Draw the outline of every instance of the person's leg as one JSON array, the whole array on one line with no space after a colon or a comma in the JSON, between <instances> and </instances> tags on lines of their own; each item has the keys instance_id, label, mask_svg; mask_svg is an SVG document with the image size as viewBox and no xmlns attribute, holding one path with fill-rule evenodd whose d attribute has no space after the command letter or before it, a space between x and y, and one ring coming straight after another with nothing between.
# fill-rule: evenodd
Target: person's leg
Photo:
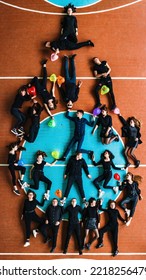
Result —
<instances>
[{"instance_id":1,"label":"person's leg","mask_svg":"<svg viewBox=\"0 0 146 280\"><path fill-rule=\"evenodd\" d=\"M59 228L59 226L53 225L52 228L52 234L53 232L52 237L52 248L55 248L56 247L57 239L58 232Z\"/></svg>"},{"instance_id":2,"label":"person's leg","mask_svg":"<svg viewBox=\"0 0 146 280\"><path fill-rule=\"evenodd\" d=\"M81 48L87 46L92 46L93 48L94 45L90 40L78 43L75 43L68 40L66 40L66 47L65 45L66 49L71 50L73 50Z\"/></svg>"},{"instance_id":3,"label":"person's leg","mask_svg":"<svg viewBox=\"0 0 146 280\"><path fill-rule=\"evenodd\" d=\"M72 233L74 229L74 226L70 224L68 227L67 231L66 240L65 238L64 252L62 253L66 253L68 248L69 243Z\"/></svg>"},{"instance_id":4,"label":"person's leg","mask_svg":"<svg viewBox=\"0 0 146 280\"><path fill-rule=\"evenodd\" d=\"M94 179L93 183L97 189L98 191L100 189L99 184L99 182L103 181L105 178L104 174L103 174L99 176L95 179Z\"/></svg>"},{"instance_id":5,"label":"person's leg","mask_svg":"<svg viewBox=\"0 0 146 280\"><path fill-rule=\"evenodd\" d=\"M50 193L49 195L52 183L51 179L50 181L46 176L43 175L45 174L41 174L40 177L40 181L41 181L47 184L47 186L46 191L44 195L47 200L49 200L49 199Z\"/></svg>"},{"instance_id":6,"label":"person's leg","mask_svg":"<svg viewBox=\"0 0 146 280\"><path fill-rule=\"evenodd\" d=\"M40 174L39 172L34 172L32 178L34 182L34 185L32 185L31 183L30 188L35 189L37 189L35 190L39 189L39 186Z\"/></svg>"},{"instance_id":7,"label":"person's leg","mask_svg":"<svg viewBox=\"0 0 146 280\"><path fill-rule=\"evenodd\" d=\"M101 80L100 80L96 86L95 88L95 92L96 102L96 107L100 107L102 105L100 101L100 95L99 91L101 88L103 84Z\"/></svg>"},{"instance_id":8,"label":"person's leg","mask_svg":"<svg viewBox=\"0 0 146 280\"><path fill-rule=\"evenodd\" d=\"M131 198L127 196L127 197L120 202L119 206L126 212L127 206L128 203L131 202Z\"/></svg>"},{"instance_id":9,"label":"person's leg","mask_svg":"<svg viewBox=\"0 0 146 280\"><path fill-rule=\"evenodd\" d=\"M77 141L74 136L69 143L63 155L63 157L67 157L68 154L72 147Z\"/></svg>"},{"instance_id":10,"label":"person's leg","mask_svg":"<svg viewBox=\"0 0 146 280\"><path fill-rule=\"evenodd\" d=\"M110 226L108 224L106 225L101 229L99 230L99 234L98 243L96 247L97 248L99 248L103 246L103 239L104 233L108 232L110 230Z\"/></svg>"},{"instance_id":11,"label":"person's leg","mask_svg":"<svg viewBox=\"0 0 146 280\"><path fill-rule=\"evenodd\" d=\"M115 98L113 90L113 86L111 77L109 77L105 80L107 80L106 83L106 84L110 90L109 93L111 98L112 104L111 110L112 108L112 110L115 109L116 105Z\"/></svg>"},{"instance_id":12,"label":"person's leg","mask_svg":"<svg viewBox=\"0 0 146 280\"><path fill-rule=\"evenodd\" d=\"M81 253L82 246L81 241L81 235L80 224L78 224L80 223L76 224L74 230L77 240L79 253Z\"/></svg>"},{"instance_id":13,"label":"person's leg","mask_svg":"<svg viewBox=\"0 0 146 280\"><path fill-rule=\"evenodd\" d=\"M47 88L47 72L46 65L45 63L42 67L43 77L43 81L42 79L41 84L44 90L45 89Z\"/></svg>"},{"instance_id":14,"label":"person's leg","mask_svg":"<svg viewBox=\"0 0 146 280\"><path fill-rule=\"evenodd\" d=\"M129 150L129 154L132 160L134 161L135 167L138 167L140 163L140 162L136 157L134 153L134 152L136 148L137 147L134 147Z\"/></svg>"},{"instance_id":15,"label":"person's leg","mask_svg":"<svg viewBox=\"0 0 146 280\"><path fill-rule=\"evenodd\" d=\"M134 197L131 201L131 208L130 206L131 210L130 213L130 217L133 217L135 212L136 206L138 202L138 195Z\"/></svg>"},{"instance_id":16,"label":"person's leg","mask_svg":"<svg viewBox=\"0 0 146 280\"><path fill-rule=\"evenodd\" d=\"M106 188L113 189L113 186L109 186L108 183L111 179L112 177L112 171L110 171L106 174L103 175L105 176L104 179L105 179L103 184L103 188Z\"/></svg>"},{"instance_id":17,"label":"person's leg","mask_svg":"<svg viewBox=\"0 0 146 280\"><path fill-rule=\"evenodd\" d=\"M40 126L38 124L37 126L32 124L32 126L30 127L28 135L26 135L25 134L24 139L30 143L33 143L35 140L38 134Z\"/></svg>"},{"instance_id":18,"label":"person's leg","mask_svg":"<svg viewBox=\"0 0 146 280\"><path fill-rule=\"evenodd\" d=\"M82 199L85 199L85 193L83 187L83 181L81 176L75 176L75 180L77 184L79 190L80 196L81 194Z\"/></svg>"},{"instance_id":19,"label":"person's leg","mask_svg":"<svg viewBox=\"0 0 146 280\"><path fill-rule=\"evenodd\" d=\"M64 67L65 79L66 83L69 82L70 82L69 68L69 58L66 56L64 56L64 62L63 60L64 64L63 63Z\"/></svg>"},{"instance_id":20,"label":"person's leg","mask_svg":"<svg viewBox=\"0 0 146 280\"><path fill-rule=\"evenodd\" d=\"M113 254L115 254L115 253L118 249L118 225L116 225L111 229L111 233L113 241Z\"/></svg>"},{"instance_id":21,"label":"person's leg","mask_svg":"<svg viewBox=\"0 0 146 280\"><path fill-rule=\"evenodd\" d=\"M70 59L71 73L71 77L70 82L71 82L75 84L76 84L76 73L75 64L74 57L73 55Z\"/></svg>"},{"instance_id":22,"label":"person's leg","mask_svg":"<svg viewBox=\"0 0 146 280\"><path fill-rule=\"evenodd\" d=\"M17 120L17 124L16 122L15 127L16 129L23 125L26 119L26 117L24 113L22 112L17 108L13 108L11 109L11 113Z\"/></svg>"},{"instance_id":23,"label":"person's leg","mask_svg":"<svg viewBox=\"0 0 146 280\"><path fill-rule=\"evenodd\" d=\"M71 187L74 181L75 180L73 176L70 176L68 177L67 186L65 190L64 197L67 198L69 194Z\"/></svg>"}]
</instances>

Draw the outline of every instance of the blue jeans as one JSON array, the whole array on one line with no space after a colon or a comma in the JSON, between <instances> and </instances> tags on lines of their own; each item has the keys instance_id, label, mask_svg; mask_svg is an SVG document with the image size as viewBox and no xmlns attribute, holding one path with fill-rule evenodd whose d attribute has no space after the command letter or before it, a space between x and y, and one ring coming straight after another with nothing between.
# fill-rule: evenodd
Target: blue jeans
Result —
<instances>
[{"instance_id":1,"label":"blue jeans","mask_svg":"<svg viewBox=\"0 0 146 280\"><path fill-rule=\"evenodd\" d=\"M135 210L138 200L138 196L136 195L137 196L129 197L127 196L125 199L121 201L120 205L123 210L125 210L127 207L124 205L130 203L130 211L131 209L130 213L130 217L133 217Z\"/></svg>"},{"instance_id":2,"label":"blue jeans","mask_svg":"<svg viewBox=\"0 0 146 280\"><path fill-rule=\"evenodd\" d=\"M77 137L74 136L69 143L63 156L64 157L66 157L73 146L77 141L78 145L77 143L77 148L76 152L84 153L88 154L92 151L89 150L81 149L82 144L84 140L84 134L81 138Z\"/></svg>"},{"instance_id":3,"label":"blue jeans","mask_svg":"<svg viewBox=\"0 0 146 280\"><path fill-rule=\"evenodd\" d=\"M17 119L17 123L15 124L15 128L20 128L18 127L23 126L24 122L25 124L26 118L26 117L24 113L19 110L19 108L11 108L11 114Z\"/></svg>"},{"instance_id":4,"label":"blue jeans","mask_svg":"<svg viewBox=\"0 0 146 280\"><path fill-rule=\"evenodd\" d=\"M64 57L64 65L65 79L67 84L68 82L76 84L76 74L75 67L74 58L71 58L70 61L70 72L69 69L69 61L67 57Z\"/></svg>"}]
</instances>

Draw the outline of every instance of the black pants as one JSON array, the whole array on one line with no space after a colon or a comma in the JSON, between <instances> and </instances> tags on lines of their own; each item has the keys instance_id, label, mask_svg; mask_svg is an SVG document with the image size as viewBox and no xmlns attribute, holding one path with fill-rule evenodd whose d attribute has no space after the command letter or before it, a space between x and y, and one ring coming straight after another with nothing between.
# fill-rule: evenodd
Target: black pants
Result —
<instances>
[{"instance_id":1,"label":"black pants","mask_svg":"<svg viewBox=\"0 0 146 280\"><path fill-rule=\"evenodd\" d=\"M11 114L17 119L17 123L15 124L15 128L20 128L18 127L23 126L26 120L26 117L24 113L19 110L19 108L13 108L12 106L11 110Z\"/></svg>"},{"instance_id":2,"label":"black pants","mask_svg":"<svg viewBox=\"0 0 146 280\"><path fill-rule=\"evenodd\" d=\"M51 48L56 50L58 48L60 50L73 50L78 49L85 46L90 46L90 42L88 41L77 43L75 43L66 39L62 40L58 40L51 42Z\"/></svg>"},{"instance_id":3,"label":"black pants","mask_svg":"<svg viewBox=\"0 0 146 280\"><path fill-rule=\"evenodd\" d=\"M129 202L130 204L130 217L133 217L136 207L137 203L139 198L138 195L136 195L132 197L127 196L123 201L122 199L122 202L120 204L121 207L124 211L127 207L126 206Z\"/></svg>"},{"instance_id":4,"label":"black pants","mask_svg":"<svg viewBox=\"0 0 146 280\"><path fill-rule=\"evenodd\" d=\"M81 245L81 236L80 225L79 223L73 224L71 224L69 223L67 231L67 234L65 242L64 250L67 250L68 246L71 236L73 233L74 232L77 239L78 247L79 251L80 250L82 246Z\"/></svg>"},{"instance_id":5,"label":"black pants","mask_svg":"<svg viewBox=\"0 0 146 280\"><path fill-rule=\"evenodd\" d=\"M37 136L39 131L40 125L32 124L32 125L29 130L28 136L26 135L25 134L24 139L30 143L33 143L35 140Z\"/></svg>"},{"instance_id":6,"label":"black pants","mask_svg":"<svg viewBox=\"0 0 146 280\"><path fill-rule=\"evenodd\" d=\"M21 166L17 165L19 166L12 165L11 167L11 165L7 168L9 168L12 178L12 183L14 187L16 184L16 178L15 171L18 171L16 170L21 171L21 175L24 175L26 170L27 169L23 166Z\"/></svg>"},{"instance_id":7,"label":"black pants","mask_svg":"<svg viewBox=\"0 0 146 280\"><path fill-rule=\"evenodd\" d=\"M102 78L100 79L98 84L95 89L95 92L97 100L97 105L96 105L97 107L101 105L100 101L100 97L98 92L104 84L105 85L109 88L109 93L106 94L110 94L111 99L112 103L112 107L116 107L115 97L114 94L113 89L112 80L110 76L106 77L108 78Z\"/></svg>"},{"instance_id":8,"label":"black pants","mask_svg":"<svg viewBox=\"0 0 146 280\"><path fill-rule=\"evenodd\" d=\"M76 182L81 196L83 198L85 198L85 194L83 188L83 183L82 178L81 176L77 176L71 175L73 176L69 176L66 189L65 192L64 197L68 197L71 187L74 182Z\"/></svg>"},{"instance_id":9,"label":"black pants","mask_svg":"<svg viewBox=\"0 0 146 280\"><path fill-rule=\"evenodd\" d=\"M26 239L29 239L30 238L31 230L31 223L32 221L40 224L44 222L44 220L38 216L35 212L35 211L31 213L25 213L24 215L24 219L26 230Z\"/></svg>"},{"instance_id":10,"label":"black pants","mask_svg":"<svg viewBox=\"0 0 146 280\"><path fill-rule=\"evenodd\" d=\"M103 242L103 238L104 234L105 233L109 231L111 232L113 243L113 251L116 251L118 248L118 244L117 246L118 240L118 224L116 223L115 225L111 225L109 224L105 225L102 229L99 230L99 243L102 243Z\"/></svg>"},{"instance_id":11,"label":"black pants","mask_svg":"<svg viewBox=\"0 0 146 280\"><path fill-rule=\"evenodd\" d=\"M74 136L73 137L69 143L65 151L63 156L66 157L73 146L74 145L77 143L77 147L76 152L79 153L77 152L84 153L88 154L92 151L80 148L82 147L82 144L84 140L84 134L83 136L79 138L80 137Z\"/></svg>"},{"instance_id":12,"label":"black pants","mask_svg":"<svg viewBox=\"0 0 146 280\"><path fill-rule=\"evenodd\" d=\"M112 171L108 171L110 172L105 172L101 175L96 178L93 182L93 183L98 190L100 189L99 184L98 183L104 180L103 187L104 188L114 189L112 188L114 187L107 185L110 180L112 177Z\"/></svg>"},{"instance_id":13,"label":"black pants","mask_svg":"<svg viewBox=\"0 0 146 280\"><path fill-rule=\"evenodd\" d=\"M52 183L46 176L45 177L43 172L34 172L33 174L33 178L32 176L34 183L34 185L30 185L30 188L35 189L37 190L39 187L39 181L41 181L47 184L47 190L50 190Z\"/></svg>"},{"instance_id":14,"label":"black pants","mask_svg":"<svg viewBox=\"0 0 146 280\"><path fill-rule=\"evenodd\" d=\"M45 240L46 239L48 238L48 234L47 229L50 230L51 230L52 234L51 233L52 243L52 247L54 248L56 247L57 237L59 228L59 224L57 227L55 224L45 224L45 223L39 227L39 229L42 234Z\"/></svg>"}]
</instances>

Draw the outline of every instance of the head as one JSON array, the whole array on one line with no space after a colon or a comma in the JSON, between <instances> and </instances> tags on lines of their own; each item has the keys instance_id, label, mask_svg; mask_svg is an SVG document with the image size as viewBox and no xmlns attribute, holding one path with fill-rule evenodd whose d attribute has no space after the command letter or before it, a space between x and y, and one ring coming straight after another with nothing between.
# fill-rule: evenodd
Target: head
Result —
<instances>
[{"instance_id":1,"label":"head","mask_svg":"<svg viewBox=\"0 0 146 280\"><path fill-rule=\"evenodd\" d=\"M133 116L131 117L129 117L128 120L129 125L133 127L135 126L140 128L141 126L141 122Z\"/></svg>"},{"instance_id":2,"label":"head","mask_svg":"<svg viewBox=\"0 0 146 280\"><path fill-rule=\"evenodd\" d=\"M109 157L111 159L115 158L114 157L114 156L109 150L105 150L101 155L101 158L105 158L104 159Z\"/></svg>"},{"instance_id":3,"label":"head","mask_svg":"<svg viewBox=\"0 0 146 280\"><path fill-rule=\"evenodd\" d=\"M111 209L115 209L116 207L116 202L114 200L110 200L109 203L109 208Z\"/></svg>"},{"instance_id":4,"label":"head","mask_svg":"<svg viewBox=\"0 0 146 280\"><path fill-rule=\"evenodd\" d=\"M84 111L82 110L77 110L76 114L79 119L81 119L83 117L84 113Z\"/></svg>"},{"instance_id":5,"label":"head","mask_svg":"<svg viewBox=\"0 0 146 280\"><path fill-rule=\"evenodd\" d=\"M89 206L94 207L96 206L96 199L92 197L89 199Z\"/></svg>"},{"instance_id":6,"label":"head","mask_svg":"<svg viewBox=\"0 0 146 280\"><path fill-rule=\"evenodd\" d=\"M20 140L15 142L14 142L7 146L10 152L11 151L14 150L12 151L17 151L18 150L19 151L26 150L26 148L21 146L19 146L20 142Z\"/></svg>"},{"instance_id":7,"label":"head","mask_svg":"<svg viewBox=\"0 0 146 280\"><path fill-rule=\"evenodd\" d=\"M26 86L22 86L19 90L20 91L18 91L20 95L25 96L27 93L27 87Z\"/></svg>"},{"instance_id":8,"label":"head","mask_svg":"<svg viewBox=\"0 0 146 280\"><path fill-rule=\"evenodd\" d=\"M37 160L41 161L42 160L48 155L43 151L39 151L41 150L37 151L36 156L37 154Z\"/></svg>"},{"instance_id":9,"label":"head","mask_svg":"<svg viewBox=\"0 0 146 280\"><path fill-rule=\"evenodd\" d=\"M101 112L102 116L106 116L108 114L108 110L106 106L105 105L101 107Z\"/></svg>"},{"instance_id":10,"label":"head","mask_svg":"<svg viewBox=\"0 0 146 280\"><path fill-rule=\"evenodd\" d=\"M98 57L94 57L93 60L94 63L99 65L100 63L101 65L101 62Z\"/></svg>"},{"instance_id":11,"label":"head","mask_svg":"<svg viewBox=\"0 0 146 280\"><path fill-rule=\"evenodd\" d=\"M126 175L126 180L130 181L128 180L132 181L131 180L133 181L134 175L130 172L129 171Z\"/></svg>"},{"instance_id":12,"label":"head","mask_svg":"<svg viewBox=\"0 0 146 280\"><path fill-rule=\"evenodd\" d=\"M77 202L76 198L74 198L71 200L71 204L74 208L77 204Z\"/></svg>"},{"instance_id":13,"label":"head","mask_svg":"<svg viewBox=\"0 0 146 280\"><path fill-rule=\"evenodd\" d=\"M34 191L30 190L27 192L27 196L28 200L32 200L36 198L36 195Z\"/></svg>"},{"instance_id":14,"label":"head","mask_svg":"<svg viewBox=\"0 0 146 280\"><path fill-rule=\"evenodd\" d=\"M50 110L53 110L57 108L57 106L58 100L54 99L56 100L52 99L49 99L51 100L48 100L48 106Z\"/></svg>"},{"instance_id":15,"label":"head","mask_svg":"<svg viewBox=\"0 0 146 280\"><path fill-rule=\"evenodd\" d=\"M55 197L52 201L52 206L56 207L58 205L58 201Z\"/></svg>"},{"instance_id":16,"label":"head","mask_svg":"<svg viewBox=\"0 0 146 280\"><path fill-rule=\"evenodd\" d=\"M77 153L76 156L76 160L78 160L82 159L82 153Z\"/></svg>"},{"instance_id":17,"label":"head","mask_svg":"<svg viewBox=\"0 0 146 280\"><path fill-rule=\"evenodd\" d=\"M72 13L76 12L76 7L70 3L68 5L64 7L64 12L68 14L68 15L72 15Z\"/></svg>"},{"instance_id":18,"label":"head","mask_svg":"<svg viewBox=\"0 0 146 280\"><path fill-rule=\"evenodd\" d=\"M70 109L73 107L73 103L70 99L67 104L67 108Z\"/></svg>"}]
</instances>

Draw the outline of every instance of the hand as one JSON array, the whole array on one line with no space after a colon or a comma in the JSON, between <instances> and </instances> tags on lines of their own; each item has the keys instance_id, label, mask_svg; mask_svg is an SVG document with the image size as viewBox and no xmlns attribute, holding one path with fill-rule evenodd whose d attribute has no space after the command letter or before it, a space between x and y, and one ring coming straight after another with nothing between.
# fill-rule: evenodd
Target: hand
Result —
<instances>
[{"instance_id":1,"label":"hand","mask_svg":"<svg viewBox=\"0 0 146 280\"><path fill-rule=\"evenodd\" d=\"M139 195L139 200L143 200L143 199L142 195Z\"/></svg>"},{"instance_id":2,"label":"hand","mask_svg":"<svg viewBox=\"0 0 146 280\"><path fill-rule=\"evenodd\" d=\"M83 82L80 80L78 83L78 87L81 87Z\"/></svg>"},{"instance_id":3,"label":"hand","mask_svg":"<svg viewBox=\"0 0 146 280\"><path fill-rule=\"evenodd\" d=\"M64 176L64 179L68 178L67 177L66 173Z\"/></svg>"},{"instance_id":4,"label":"hand","mask_svg":"<svg viewBox=\"0 0 146 280\"><path fill-rule=\"evenodd\" d=\"M21 216L21 220L23 220L23 213Z\"/></svg>"},{"instance_id":5,"label":"hand","mask_svg":"<svg viewBox=\"0 0 146 280\"><path fill-rule=\"evenodd\" d=\"M93 177L89 174L88 173L88 178L91 179Z\"/></svg>"},{"instance_id":6,"label":"hand","mask_svg":"<svg viewBox=\"0 0 146 280\"><path fill-rule=\"evenodd\" d=\"M58 220L55 224L55 226L58 226L60 223Z\"/></svg>"},{"instance_id":7,"label":"hand","mask_svg":"<svg viewBox=\"0 0 146 280\"><path fill-rule=\"evenodd\" d=\"M47 220L46 219L45 224L49 224L49 221Z\"/></svg>"}]
</instances>

